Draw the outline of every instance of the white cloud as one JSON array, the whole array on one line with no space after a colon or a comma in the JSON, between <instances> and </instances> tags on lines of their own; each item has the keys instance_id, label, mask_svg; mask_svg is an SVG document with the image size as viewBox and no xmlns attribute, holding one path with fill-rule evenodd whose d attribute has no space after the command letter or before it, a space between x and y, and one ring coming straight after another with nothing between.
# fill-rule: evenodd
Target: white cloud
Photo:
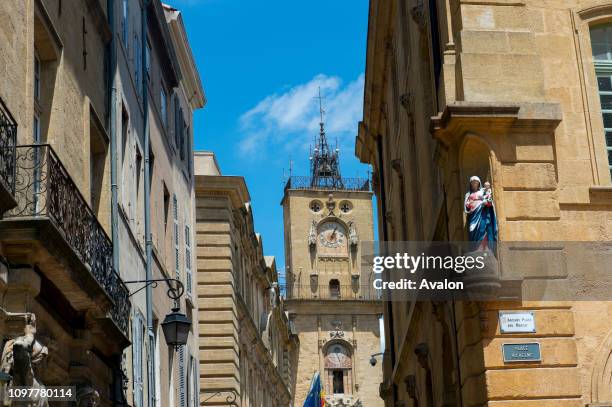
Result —
<instances>
[{"instance_id":1,"label":"white cloud","mask_svg":"<svg viewBox=\"0 0 612 407\"><path fill-rule=\"evenodd\" d=\"M325 127L330 143L334 143L337 137L340 148L352 148L357 125L362 116L364 77L363 73L352 82L344 84L339 77L319 74L307 82L294 86L283 92L271 94L263 99L240 117L240 129L243 134L239 148L241 153L246 156L258 151L263 142L267 148L280 149L287 151L307 148L318 133L320 117L317 97L320 86L323 102Z\"/></svg>"}]
</instances>

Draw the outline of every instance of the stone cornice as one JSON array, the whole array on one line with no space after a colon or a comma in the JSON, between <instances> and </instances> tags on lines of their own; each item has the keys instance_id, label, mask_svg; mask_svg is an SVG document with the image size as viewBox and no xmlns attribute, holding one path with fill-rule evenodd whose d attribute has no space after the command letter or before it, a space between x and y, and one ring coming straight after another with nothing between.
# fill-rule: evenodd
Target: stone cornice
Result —
<instances>
[{"instance_id":1,"label":"stone cornice","mask_svg":"<svg viewBox=\"0 0 612 407\"><path fill-rule=\"evenodd\" d=\"M166 5L163 5L167 15L171 37L175 46L177 57L182 74L181 82L183 83L187 99L189 100L192 109L202 108L206 103L206 97L199 74L191 49L183 22L181 12Z\"/></svg>"},{"instance_id":2,"label":"stone cornice","mask_svg":"<svg viewBox=\"0 0 612 407\"><path fill-rule=\"evenodd\" d=\"M197 175L195 178L195 188L196 196L199 194L203 194L227 196L231 199L232 205L235 209L243 207L246 203L250 202L250 195L248 191L244 177L238 176Z\"/></svg>"},{"instance_id":3,"label":"stone cornice","mask_svg":"<svg viewBox=\"0 0 612 407\"><path fill-rule=\"evenodd\" d=\"M581 19L586 20L591 20L597 18L601 16L608 16L612 11L612 4L600 4L601 2L597 0L591 0L589 1L583 1L583 7L576 12Z\"/></svg>"},{"instance_id":4,"label":"stone cornice","mask_svg":"<svg viewBox=\"0 0 612 407\"><path fill-rule=\"evenodd\" d=\"M590 204L595 204L612 205L612 186L591 186L589 189Z\"/></svg>"},{"instance_id":5,"label":"stone cornice","mask_svg":"<svg viewBox=\"0 0 612 407\"><path fill-rule=\"evenodd\" d=\"M375 160L376 143L374 138L369 131L368 126L361 120L358 125L358 130L357 135L355 141L355 154L359 159L363 163L367 163L372 164Z\"/></svg>"},{"instance_id":6,"label":"stone cornice","mask_svg":"<svg viewBox=\"0 0 612 407\"><path fill-rule=\"evenodd\" d=\"M157 49L161 58L160 67L164 74L167 84L172 88L177 86L181 76L181 72L177 59L174 45L170 38L169 28L166 22L165 15L160 0L152 0L149 4L149 9L147 14L148 20L149 35L154 37L151 43L153 46L158 45Z\"/></svg>"},{"instance_id":7,"label":"stone cornice","mask_svg":"<svg viewBox=\"0 0 612 407\"><path fill-rule=\"evenodd\" d=\"M506 133L512 130L528 130L533 134L550 134L554 131L562 119L562 115L560 105L556 103L535 103L511 104L460 102L456 102L446 106L443 112L436 116L431 118L430 129L433 136L447 146L451 145L469 131L500 134Z\"/></svg>"},{"instance_id":8,"label":"stone cornice","mask_svg":"<svg viewBox=\"0 0 612 407\"><path fill-rule=\"evenodd\" d=\"M372 131L376 133L381 111L380 106L384 97L385 70L389 53L389 34L388 29L393 26L390 22L392 14L392 2L380 1L372 1L369 8L365 76L363 111L363 123ZM368 156L367 151L376 151L368 148L367 140L361 136L362 132L360 123L359 135L356 141L356 148L355 152L362 162L369 162L374 157Z\"/></svg>"}]
</instances>

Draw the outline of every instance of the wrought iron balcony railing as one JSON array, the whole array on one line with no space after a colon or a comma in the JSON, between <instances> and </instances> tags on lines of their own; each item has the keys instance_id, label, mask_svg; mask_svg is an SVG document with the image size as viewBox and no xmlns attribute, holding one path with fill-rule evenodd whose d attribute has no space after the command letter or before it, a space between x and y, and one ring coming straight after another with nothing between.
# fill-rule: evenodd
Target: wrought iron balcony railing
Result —
<instances>
[{"instance_id":1,"label":"wrought iron balcony railing","mask_svg":"<svg viewBox=\"0 0 612 407\"><path fill-rule=\"evenodd\" d=\"M10 112L2 100L0 98L0 182L4 184L6 189L13 195L15 194L15 170L16 146L17 124Z\"/></svg>"},{"instance_id":2,"label":"wrought iron balcony railing","mask_svg":"<svg viewBox=\"0 0 612 407\"><path fill-rule=\"evenodd\" d=\"M376 289L371 285L343 285L337 286L331 285L311 285L307 284L301 285L295 284L293 285L285 285L281 286L281 291L286 299L297 299L308 300L312 299L333 300L352 300L373 301L382 299L382 290Z\"/></svg>"},{"instance_id":3,"label":"wrought iron balcony railing","mask_svg":"<svg viewBox=\"0 0 612 407\"><path fill-rule=\"evenodd\" d=\"M361 178L333 178L319 177L315 178L308 176L290 176L285 186L285 190L291 189L310 190L335 190L358 191L370 191L370 183L369 179Z\"/></svg>"},{"instance_id":4,"label":"wrought iron balcony railing","mask_svg":"<svg viewBox=\"0 0 612 407\"><path fill-rule=\"evenodd\" d=\"M16 146L15 195L18 205L4 215L5 219L24 218L48 218L62 234L64 238L84 263L88 265L94 277L112 300L111 318L123 332L127 333L131 305L129 299L129 291L112 266L112 242L51 146L43 144Z\"/></svg>"}]
</instances>

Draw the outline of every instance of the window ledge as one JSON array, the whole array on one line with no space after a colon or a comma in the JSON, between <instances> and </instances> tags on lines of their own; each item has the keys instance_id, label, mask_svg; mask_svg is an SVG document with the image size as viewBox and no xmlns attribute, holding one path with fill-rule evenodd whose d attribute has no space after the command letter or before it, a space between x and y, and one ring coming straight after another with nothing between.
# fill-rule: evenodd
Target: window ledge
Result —
<instances>
[{"instance_id":1,"label":"window ledge","mask_svg":"<svg viewBox=\"0 0 612 407\"><path fill-rule=\"evenodd\" d=\"M590 186L589 190L590 203L601 204L612 204L612 186Z\"/></svg>"}]
</instances>

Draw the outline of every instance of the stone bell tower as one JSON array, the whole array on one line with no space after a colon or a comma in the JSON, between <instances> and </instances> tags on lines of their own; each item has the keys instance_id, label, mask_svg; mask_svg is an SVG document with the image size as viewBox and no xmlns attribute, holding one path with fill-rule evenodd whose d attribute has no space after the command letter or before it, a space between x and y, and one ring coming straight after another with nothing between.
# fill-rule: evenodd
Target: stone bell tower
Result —
<instances>
[{"instance_id":1,"label":"stone bell tower","mask_svg":"<svg viewBox=\"0 0 612 407\"><path fill-rule=\"evenodd\" d=\"M301 177L291 176L285 185L283 201L286 272L285 298L290 320L300 340L299 358L297 364L293 405L301 406L308 392L312 376L316 371L320 372L328 406L384 406L378 395L379 384L382 379L381 362L373 366L368 362L372 355L380 352L380 319L382 306L377 293L373 288L370 270L361 270L361 243L373 241L372 195L369 180L341 178L340 172L339 149L329 149L321 110L320 130L311 158L311 171L309 176Z\"/></svg>"}]
</instances>

